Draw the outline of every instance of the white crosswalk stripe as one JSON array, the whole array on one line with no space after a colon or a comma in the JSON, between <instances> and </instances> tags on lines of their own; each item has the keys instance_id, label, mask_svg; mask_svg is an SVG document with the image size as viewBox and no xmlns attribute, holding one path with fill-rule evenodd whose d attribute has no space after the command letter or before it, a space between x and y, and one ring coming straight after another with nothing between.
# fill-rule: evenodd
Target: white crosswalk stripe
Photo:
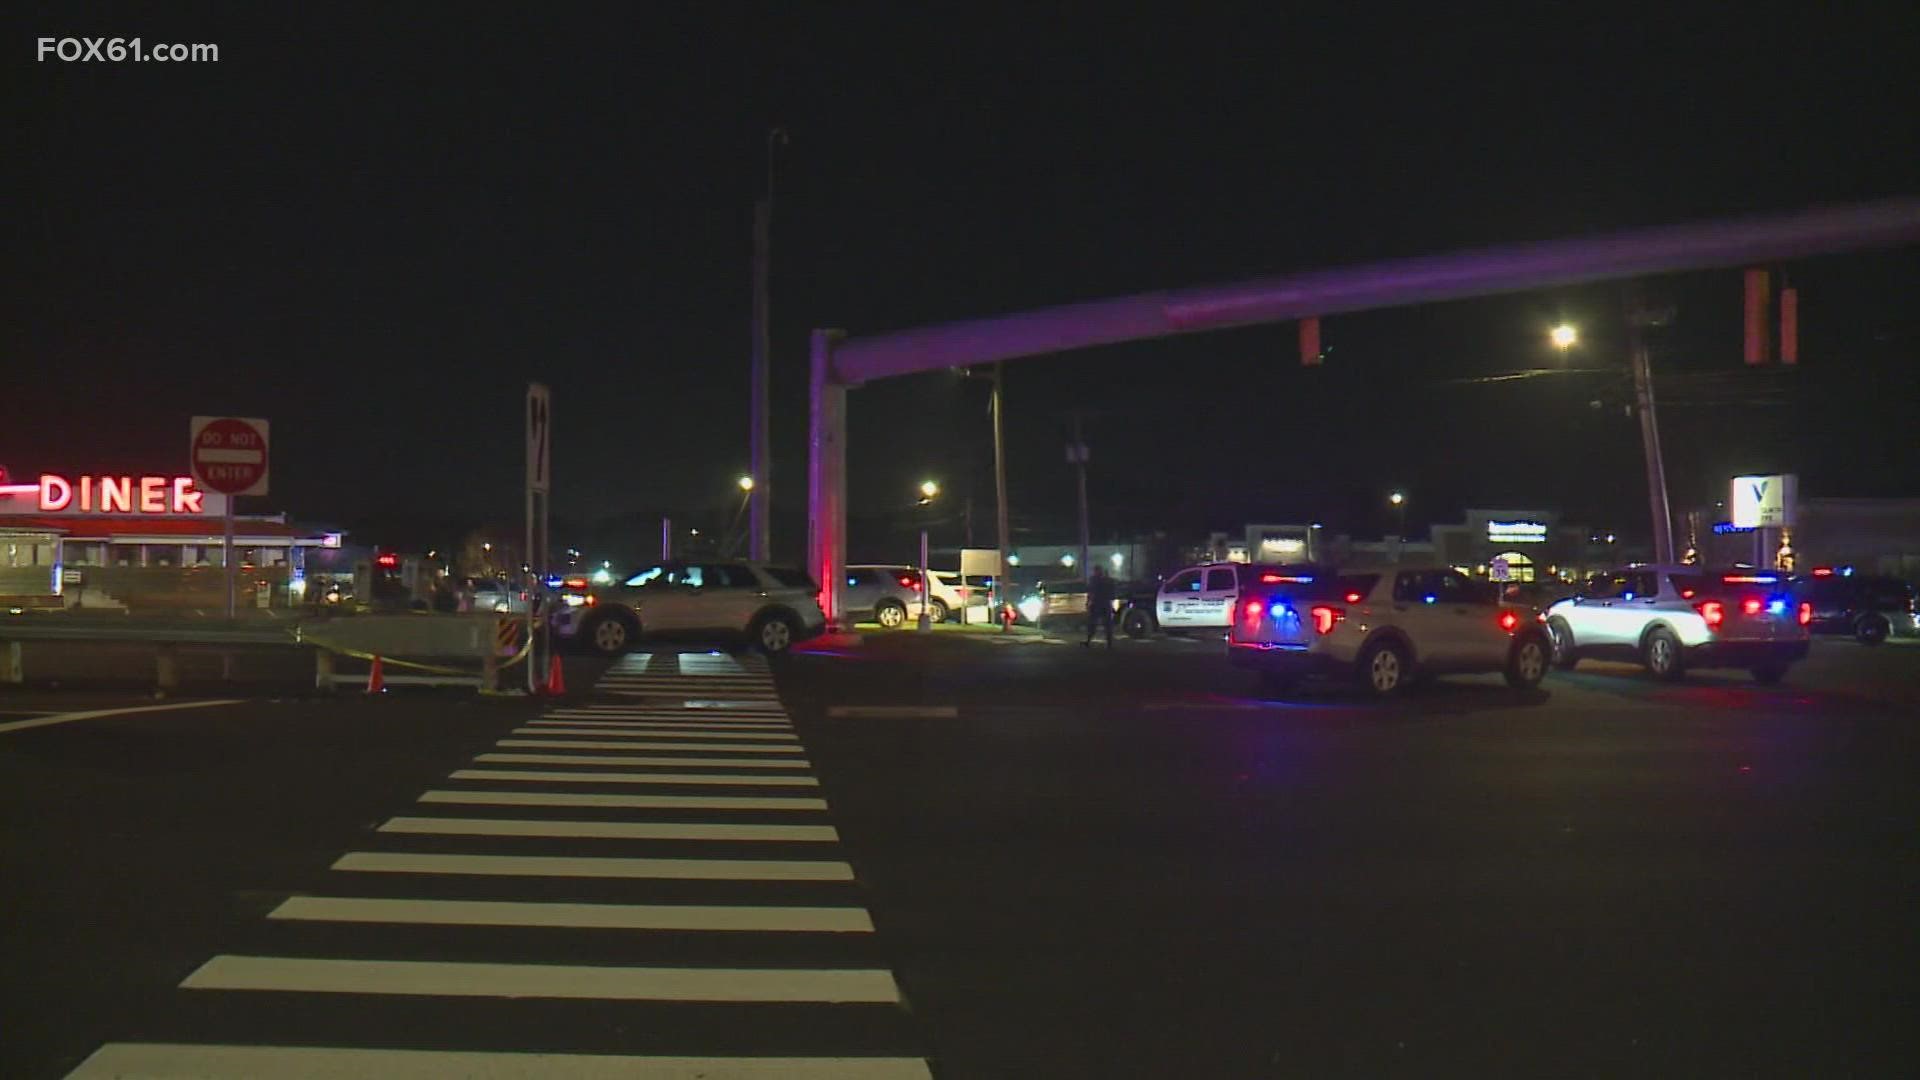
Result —
<instances>
[{"instance_id":1,"label":"white crosswalk stripe","mask_svg":"<svg viewBox=\"0 0 1920 1080\"><path fill-rule=\"evenodd\" d=\"M69 1075L343 1080L367 1076L677 1080L931 1080L892 972L873 960L877 937L801 739L782 705L769 664L752 654L646 652L621 657L589 691L521 722L417 799L420 812L386 819L334 862L320 889L283 898L242 945L207 959L181 981L179 993L222 996L180 1032L145 1027L101 1046ZM756 1011L689 1030L674 1010L721 1007ZM392 1030L407 1030L414 1049L388 1049ZM574 1010L578 1021L554 1026L555 1009ZM327 995L338 1007L310 1008L312 995ZM477 1032L470 1010L492 1011Z\"/></svg>"}]
</instances>

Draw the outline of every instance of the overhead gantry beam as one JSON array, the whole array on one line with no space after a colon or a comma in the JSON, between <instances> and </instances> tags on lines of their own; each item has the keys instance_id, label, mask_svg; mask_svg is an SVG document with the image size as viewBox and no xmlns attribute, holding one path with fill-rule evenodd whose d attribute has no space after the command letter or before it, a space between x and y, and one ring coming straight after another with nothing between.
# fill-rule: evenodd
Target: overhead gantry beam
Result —
<instances>
[{"instance_id":1,"label":"overhead gantry beam","mask_svg":"<svg viewBox=\"0 0 1920 1080\"><path fill-rule=\"evenodd\" d=\"M1727 267L1920 243L1920 198L1904 197L1783 214L1640 229L1592 237L1501 246L1256 279L1224 285L1155 292L843 340L836 332L814 331L810 454L810 566L820 578L830 620L840 622L845 559L845 389L877 379L1182 334L1659 274Z\"/></svg>"}]
</instances>

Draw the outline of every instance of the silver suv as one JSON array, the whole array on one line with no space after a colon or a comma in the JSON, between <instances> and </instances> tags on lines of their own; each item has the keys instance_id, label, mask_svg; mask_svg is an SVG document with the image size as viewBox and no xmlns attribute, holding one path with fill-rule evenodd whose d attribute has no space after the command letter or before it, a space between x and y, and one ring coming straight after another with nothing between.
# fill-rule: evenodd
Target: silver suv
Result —
<instances>
[{"instance_id":1,"label":"silver suv","mask_svg":"<svg viewBox=\"0 0 1920 1080\"><path fill-rule=\"evenodd\" d=\"M1546 673L1553 647L1536 609L1500 601L1498 588L1445 568L1343 571L1321 566L1264 568L1242 588L1228 627L1228 658L1236 666L1261 672L1270 689L1284 694L1309 674L1351 678L1379 697L1397 694L1418 674L1500 672L1515 689L1534 689Z\"/></svg>"},{"instance_id":2,"label":"silver suv","mask_svg":"<svg viewBox=\"0 0 1920 1080\"><path fill-rule=\"evenodd\" d=\"M582 642L603 655L621 654L643 637L741 638L768 653L783 653L795 642L818 635L825 629L825 617L817 601L818 587L804 572L751 562L663 562L641 569L615 583L567 593L551 624L558 636Z\"/></svg>"},{"instance_id":3,"label":"silver suv","mask_svg":"<svg viewBox=\"0 0 1920 1080\"><path fill-rule=\"evenodd\" d=\"M1558 666L1569 669L1587 657L1609 657L1639 661L1658 679L1679 680L1688 668L1746 667L1761 684L1779 683L1792 663L1807 656L1812 607L1794 596L1783 574L1742 568L1716 570L1684 565L1644 565L1593 576L1579 594L1549 606L1547 616Z\"/></svg>"}]
</instances>

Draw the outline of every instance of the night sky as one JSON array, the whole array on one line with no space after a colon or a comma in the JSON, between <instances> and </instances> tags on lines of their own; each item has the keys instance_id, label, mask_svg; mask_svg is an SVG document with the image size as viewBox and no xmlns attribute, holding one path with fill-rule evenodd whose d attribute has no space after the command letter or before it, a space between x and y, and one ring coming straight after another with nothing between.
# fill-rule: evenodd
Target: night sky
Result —
<instances>
[{"instance_id":1,"label":"night sky","mask_svg":"<svg viewBox=\"0 0 1920 1080\"><path fill-rule=\"evenodd\" d=\"M793 140L777 157L774 234L776 555L797 558L803 539L806 335L814 325L865 333L1124 293L1488 244L1920 192L1920 21L1912 13L1786 21L1763 9L1538 5L1521 18L1248 19L1240 9L1079 7L1071 14L965 5L445 6L396 20L391 6L105 6L6 16L7 137L0 461L15 472L182 468L190 414L266 415L275 424L273 495L252 507L401 535L412 518L513 521L520 510L520 399L530 377L554 389L557 512L571 524L661 513L724 525L746 463L751 203L766 183L766 130L779 125ZM1032 541L1070 537L1074 478L1063 457L1073 410L1085 412L1096 533L1314 520L1364 533L1391 527L1384 492L1404 487L1415 527L1468 505L1556 507L1604 529L1645 530L1637 426L1622 413L1624 373L1462 381L1561 363L1544 333L1563 317L1583 329L1572 367L1622 365L1619 289L1605 285L1328 319L1324 369L1300 369L1291 325L1200 335L1019 362L1008 366L1009 463L1016 523ZM1742 368L1737 272L1658 279L1649 289L1678 313L1653 354L1676 508L1714 497L1732 471L1797 470L1806 495L1920 495L1912 410L1920 395L1920 253L1910 250L1790 263L1804 324L1800 370ZM853 557L894 557L917 481L941 479L956 511L972 492L978 540L992 536L991 458L984 382L941 373L873 385L852 394ZM43 34L218 43L219 63L176 65L35 62Z\"/></svg>"}]
</instances>

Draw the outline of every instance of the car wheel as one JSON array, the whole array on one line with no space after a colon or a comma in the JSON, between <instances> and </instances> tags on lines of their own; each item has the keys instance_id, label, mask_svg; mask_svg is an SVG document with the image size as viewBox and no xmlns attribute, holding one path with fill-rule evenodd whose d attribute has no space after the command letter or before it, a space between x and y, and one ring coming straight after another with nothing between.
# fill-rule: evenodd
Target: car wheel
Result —
<instances>
[{"instance_id":1,"label":"car wheel","mask_svg":"<svg viewBox=\"0 0 1920 1080\"><path fill-rule=\"evenodd\" d=\"M1562 670L1573 670L1579 662L1579 658L1571 629L1564 618L1556 616L1549 620L1548 626L1552 641L1553 657L1554 666Z\"/></svg>"},{"instance_id":2,"label":"car wheel","mask_svg":"<svg viewBox=\"0 0 1920 1080\"><path fill-rule=\"evenodd\" d=\"M602 656L617 656L627 651L638 636L637 626L630 624L629 620L617 614L607 613L597 617L585 628L586 632L582 635L593 650Z\"/></svg>"},{"instance_id":3,"label":"car wheel","mask_svg":"<svg viewBox=\"0 0 1920 1080\"><path fill-rule=\"evenodd\" d=\"M1863 617L1856 625L1855 637L1862 644L1871 646L1883 644L1890 634L1891 625L1884 616L1874 614Z\"/></svg>"},{"instance_id":4,"label":"car wheel","mask_svg":"<svg viewBox=\"0 0 1920 1080\"><path fill-rule=\"evenodd\" d=\"M947 604L938 598L934 598L928 602L927 609L930 620L934 623L944 623L949 619L950 611Z\"/></svg>"},{"instance_id":5,"label":"car wheel","mask_svg":"<svg viewBox=\"0 0 1920 1080\"><path fill-rule=\"evenodd\" d=\"M1121 620L1121 631L1132 639L1142 639L1149 636L1153 629L1151 617L1144 611L1137 608L1127 610Z\"/></svg>"},{"instance_id":6,"label":"car wheel","mask_svg":"<svg viewBox=\"0 0 1920 1080\"><path fill-rule=\"evenodd\" d=\"M1412 675L1410 659L1403 647L1391 641L1377 643L1367 648L1359 658L1359 673L1363 685L1377 697L1393 696L1404 690Z\"/></svg>"},{"instance_id":7,"label":"car wheel","mask_svg":"<svg viewBox=\"0 0 1920 1080\"><path fill-rule=\"evenodd\" d=\"M1540 634L1528 634L1515 642L1510 654L1504 675L1508 686L1522 690L1532 690L1540 684L1547 670L1552 652L1550 644Z\"/></svg>"},{"instance_id":8,"label":"car wheel","mask_svg":"<svg viewBox=\"0 0 1920 1080\"><path fill-rule=\"evenodd\" d=\"M1783 663L1771 663L1758 666L1751 670L1755 681L1761 685L1772 686L1779 684L1783 679L1788 670L1788 665Z\"/></svg>"},{"instance_id":9,"label":"car wheel","mask_svg":"<svg viewBox=\"0 0 1920 1080\"><path fill-rule=\"evenodd\" d=\"M779 655L788 653L797 637L796 625L788 617L778 614L765 614L756 620L750 632L751 639L755 647L770 655Z\"/></svg>"},{"instance_id":10,"label":"car wheel","mask_svg":"<svg viewBox=\"0 0 1920 1080\"><path fill-rule=\"evenodd\" d=\"M906 608L897 601L887 600L875 606L875 619L884 629L896 629L905 624L907 616Z\"/></svg>"},{"instance_id":11,"label":"car wheel","mask_svg":"<svg viewBox=\"0 0 1920 1080\"><path fill-rule=\"evenodd\" d=\"M1663 681L1676 681L1684 677L1684 665L1679 642L1672 632L1663 627L1658 627L1649 634L1643 648L1643 661L1647 669L1654 677Z\"/></svg>"}]
</instances>

